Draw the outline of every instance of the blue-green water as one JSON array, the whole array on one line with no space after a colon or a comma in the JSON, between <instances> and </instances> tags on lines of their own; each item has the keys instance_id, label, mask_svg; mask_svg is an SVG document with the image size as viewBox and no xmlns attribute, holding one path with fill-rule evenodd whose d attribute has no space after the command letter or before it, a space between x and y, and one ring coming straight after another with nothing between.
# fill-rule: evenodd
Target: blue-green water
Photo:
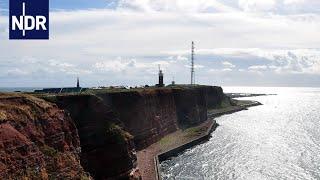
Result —
<instances>
[{"instance_id":1,"label":"blue-green water","mask_svg":"<svg viewBox=\"0 0 320 180\"><path fill-rule=\"evenodd\" d=\"M26 92L33 92L33 91L38 89L42 89L44 88L29 87L0 87L0 92L13 92L17 91Z\"/></svg>"}]
</instances>

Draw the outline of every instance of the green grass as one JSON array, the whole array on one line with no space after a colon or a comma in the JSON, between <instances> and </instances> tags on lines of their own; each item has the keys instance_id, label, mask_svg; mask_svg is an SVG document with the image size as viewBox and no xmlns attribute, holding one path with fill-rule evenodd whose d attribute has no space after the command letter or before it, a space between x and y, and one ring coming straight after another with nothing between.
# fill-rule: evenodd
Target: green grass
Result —
<instances>
[{"instance_id":1,"label":"green grass","mask_svg":"<svg viewBox=\"0 0 320 180\"><path fill-rule=\"evenodd\" d=\"M238 106L243 105L251 104L253 101L247 100L233 100L237 102L236 103Z\"/></svg>"},{"instance_id":2,"label":"green grass","mask_svg":"<svg viewBox=\"0 0 320 180\"><path fill-rule=\"evenodd\" d=\"M202 134L203 132L203 128L199 127L193 127L189 128L185 130L186 136L192 136L190 137L194 136L198 136Z\"/></svg>"},{"instance_id":3,"label":"green grass","mask_svg":"<svg viewBox=\"0 0 320 180\"><path fill-rule=\"evenodd\" d=\"M58 156L58 154L59 152L55 149L46 145L45 145L40 148L42 149L40 149L43 154L50 157L54 157Z\"/></svg>"},{"instance_id":4,"label":"green grass","mask_svg":"<svg viewBox=\"0 0 320 180\"><path fill-rule=\"evenodd\" d=\"M104 93L110 93L127 92L141 92L150 90L165 89L188 89L201 87L205 87L205 85L193 85L195 86L187 85L170 85L168 86L159 88L159 87L152 86L146 87L138 87L129 89L123 88L112 88L108 87L101 89L90 89L90 88L85 91L81 92L81 94L87 94Z\"/></svg>"},{"instance_id":5,"label":"green grass","mask_svg":"<svg viewBox=\"0 0 320 180\"><path fill-rule=\"evenodd\" d=\"M45 95L40 97L43 98L43 99L52 103L56 103L57 101L57 96L55 95Z\"/></svg>"},{"instance_id":6,"label":"green grass","mask_svg":"<svg viewBox=\"0 0 320 180\"><path fill-rule=\"evenodd\" d=\"M124 144L129 140L133 138L131 134L125 131L119 126L115 124L111 123L112 124L107 124L105 130L106 128L106 136L114 141L119 144Z\"/></svg>"},{"instance_id":7,"label":"green grass","mask_svg":"<svg viewBox=\"0 0 320 180\"><path fill-rule=\"evenodd\" d=\"M166 136L162 138L159 142L161 146L163 146L171 143L169 142L172 142L172 138L170 136Z\"/></svg>"},{"instance_id":8,"label":"green grass","mask_svg":"<svg viewBox=\"0 0 320 180\"><path fill-rule=\"evenodd\" d=\"M230 101L234 101L231 99L226 98L228 97L224 97L221 103L215 108L220 109L226 108L232 106Z\"/></svg>"}]
</instances>

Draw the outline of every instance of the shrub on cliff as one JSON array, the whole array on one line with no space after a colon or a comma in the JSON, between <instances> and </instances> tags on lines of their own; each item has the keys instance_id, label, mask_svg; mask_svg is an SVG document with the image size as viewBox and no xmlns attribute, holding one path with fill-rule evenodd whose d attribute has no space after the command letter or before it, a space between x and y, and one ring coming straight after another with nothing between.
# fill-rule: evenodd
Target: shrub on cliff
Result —
<instances>
[{"instance_id":1,"label":"shrub on cliff","mask_svg":"<svg viewBox=\"0 0 320 180\"><path fill-rule=\"evenodd\" d=\"M106 127L106 136L109 142L110 141L111 143L124 144L129 141L133 139L133 136L129 134L129 133L125 131L120 127L118 125L111 123L113 124L108 123Z\"/></svg>"}]
</instances>

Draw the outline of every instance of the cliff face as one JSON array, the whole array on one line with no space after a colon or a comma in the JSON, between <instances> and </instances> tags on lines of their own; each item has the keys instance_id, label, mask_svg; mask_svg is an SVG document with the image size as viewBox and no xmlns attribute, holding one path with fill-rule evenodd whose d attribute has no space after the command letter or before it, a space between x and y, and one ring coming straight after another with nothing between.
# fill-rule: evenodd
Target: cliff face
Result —
<instances>
[{"instance_id":1,"label":"cliff face","mask_svg":"<svg viewBox=\"0 0 320 180\"><path fill-rule=\"evenodd\" d=\"M34 97L26 95L8 94L0 94L0 179L21 179L25 178L34 179L60 179L83 178L87 176L79 162L80 143L77 130L71 118L62 110L55 105Z\"/></svg>"},{"instance_id":2,"label":"cliff face","mask_svg":"<svg viewBox=\"0 0 320 180\"><path fill-rule=\"evenodd\" d=\"M161 89L156 90L149 90L138 92L125 92L105 94L97 94L110 103L113 108L116 112L124 126L134 137L134 141L138 149L141 149L159 140L164 136L178 129L178 123L177 119L175 102L173 93L171 89Z\"/></svg>"},{"instance_id":3,"label":"cliff face","mask_svg":"<svg viewBox=\"0 0 320 180\"><path fill-rule=\"evenodd\" d=\"M217 87L203 86L198 87L176 88L166 88L120 91L112 92L94 91L90 94L66 95L44 97L45 99L55 103L61 108L69 112L78 129L82 151L81 156L81 163L85 170L89 172L95 178L99 179L112 177L123 178L139 178L139 174L136 168L136 161L135 148L142 149L152 144L168 134L184 127L198 124L207 120L207 109L213 107L219 106L223 98L223 93L221 88Z\"/></svg>"},{"instance_id":4,"label":"cliff face","mask_svg":"<svg viewBox=\"0 0 320 180\"><path fill-rule=\"evenodd\" d=\"M198 124L207 120L207 108L214 108L220 105L224 97L224 95L221 87L205 86L197 86L199 87L176 88L145 89L141 91L131 91L107 93L97 93L96 95L103 99L104 102L109 105L114 110L122 124L128 132L134 136L134 141L137 149L141 149L157 141L166 135L177 130L180 127L184 127Z\"/></svg>"},{"instance_id":5,"label":"cliff face","mask_svg":"<svg viewBox=\"0 0 320 180\"><path fill-rule=\"evenodd\" d=\"M198 124L207 120L207 95L206 88L191 88L189 89L175 89L174 92L174 96L177 113L179 124L182 127Z\"/></svg>"},{"instance_id":6,"label":"cliff face","mask_svg":"<svg viewBox=\"0 0 320 180\"><path fill-rule=\"evenodd\" d=\"M207 109L217 107L221 102L223 98L223 93L222 88L209 86L198 86L200 87L177 88L146 89L139 91L102 92L98 92L91 95L81 95L71 103L69 95L60 98L58 102L65 101L64 103L58 103L61 108L66 109L71 112L73 118L79 125L80 138L83 134L87 134L82 128L87 127L85 118L78 117L86 117L82 114L87 111L86 119L96 119L97 127L101 127L103 122L112 122L122 127L134 137L134 142L137 149L141 149L146 147L157 141L166 135L177 130L180 127L184 127L198 124L207 120ZM84 103L91 99L91 103ZM82 145L84 148L86 145Z\"/></svg>"},{"instance_id":7,"label":"cliff face","mask_svg":"<svg viewBox=\"0 0 320 180\"><path fill-rule=\"evenodd\" d=\"M166 135L180 128L197 124L207 120L207 109L217 107L221 104L224 95L220 87L199 86L195 87L182 87L135 90L129 91L107 92L95 91L91 94L42 96L42 99L27 95L9 94L0 94L0 179L21 178L38 179L74 179L89 178L88 172L96 179L120 178L125 179L139 179L140 175L137 169L135 148L142 149L159 140Z\"/></svg>"},{"instance_id":8,"label":"cliff face","mask_svg":"<svg viewBox=\"0 0 320 180\"><path fill-rule=\"evenodd\" d=\"M206 96L207 101L207 105L208 109L216 108L220 106L224 98L226 98L225 93L224 95L223 90L221 87L209 86L205 86L206 90L207 98Z\"/></svg>"},{"instance_id":9,"label":"cliff face","mask_svg":"<svg viewBox=\"0 0 320 180\"><path fill-rule=\"evenodd\" d=\"M79 132L82 151L81 156L81 163L85 170L89 172L95 179L118 178L138 178L140 174L134 174L136 170L136 157L134 148L133 137L121 128L123 125L115 115L110 107L100 98L94 95L68 95L64 96L57 96L49 101L54 101L59 107L68 111L75 122Z\"/></svg>"}]
</instances>

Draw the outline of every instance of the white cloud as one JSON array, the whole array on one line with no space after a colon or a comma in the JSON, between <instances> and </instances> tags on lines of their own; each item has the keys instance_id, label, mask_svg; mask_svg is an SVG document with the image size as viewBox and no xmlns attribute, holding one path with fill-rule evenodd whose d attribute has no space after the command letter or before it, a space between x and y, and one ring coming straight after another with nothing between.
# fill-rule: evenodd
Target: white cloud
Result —
<instances>
[{"instance_id":1,"label":"white cloud","mask_svg":"<svg viewBox=\"0 0 320 180\"><path fill-rule=\"evenodd\" d=\"M195 70L196 69L200 69L205 67L203 65L199 65L198 64L194 65Z\"/></svg>"},{"instance_id":2,"label":"white cloud","mask_svg":"<svg viewBox=\"0 0 320 180\"><path fill-rule=\"evenodd\" d=\"M257 65L253 66L249 66L248 69L249 72L253 72L261 74L263 74L260 72L265 71L269 68L265 65Z\"/></svg>"},{"instance_id":3,"label":"white cloud","mask_svg":"<svg viewBox=\"0 0 320 180\"><path fill-rule=\"evenodd\" d=\"M233 0L229 1L217 0L199 0L195 1L189 0L120 0L119 2L118 9L123 10L139 11L148 12L163 12L196 13L208 13L231 12L238 12L261 13L288 14L295 14L309 12L315 13L319 13L317 7L320 3L318 0L256 0Z\"/></svg>"},{"instance_id":4,"label":"white cloud","mask_svg":"<svg viewBox=\"0 0 320 180\"><path fill-rule=\"evenodd\" d=\"M27 76L43 77L43 78L47 75L51 74L52 75L57 75L57 77L61 75L78 75L82 74L83 75L90 74L93 72L87 69L83 68L82 68L76 65L53 59L50 59L46 62L42 62L41 60L33 58L31 58L25 57L20 60L14 61L11 62L11 66L15 67L13 68L9 68L9 65L5 65L1 68L7 68L4 66L7 66L8 71L7 69L8 76L22 76L29 77Z\"/></svg>"},{"instance_id":5,"label":"white cloud","mask_svg":"<svg viewBox=\"0 0 320 180\"><path fill-rule=\"evenodd\" d=\"M86 69L80 68L73 64L64 62L60 60L51 59L47 61L49 62L44 64L37 60L32 63L34 65L29 67L30 69L30 71L34 71L37 68L45 70L49 73L63 73L73 75L77 75L81 74L83 75L92 73L92 71Z\"/></svg>"},{"instance_id":6,"label":"white cloud","mask_svg":"<svg viewBox=\"0 0 320 180\"><path fill-rule=\"evenodd\" d=\"M64 78L69 75L85 74L89 81L94 83L99 79L104 79L109 83L123 82L128 83L153 83L154 77L145 75L152 75L157 73L157 65L161 64L167 76L176 76L177 81L186 79L189 75L190 44L193 39L196 43L196 55L199 60L196 65L198 78L207 76L204 72L212 71L234 75L251 66L268 66L264 73L319 75L320 71L319 59L320 55L318 49L320 42L319 34L320 22L319 8L320 4L318 0L303 1L293 0L269 0L233 1L209 0L190 1L182 0L122 0L119 6L115 10L105 9L98 9L51 12L50 17L50 41L8 41L7 16L0 16L0 39L4 39L0 44L0 71L6 72L11 69L11 73L1 73L0 84L7 79L18 81L13 78L13 74L21 74L33 81L35 76L41 77L47 74ZM220 70L215 69L217 64L210 64L212 58L227 59ZM203 79L203 83L210 82ZM207 59L200 56L209 56ZM3 74L7 74L5 78Z\"/></svg>"},{"instance_id":7,"label":"white cloud","mask_svg":"<svg viewBox=\"0 0 320 180\"><path fill-rule=\"evenodd\" d=\"M305 2L305 0L285 0L282 2L286 5L299 4L301 4Z\"/></svg>"},{"instance_id":8,"label":"white cloud","mask_svg":"<svg viewBox=\"0 0 320 180\"><path fill-rule=\"evenodd\" d=\"M97 62L93 65L93 68L103 73L119 73L134 74L140 71L141 72L146 72L149 74L155 74L157 73L158 65L161 65L161 69L166 69L171 63L168 61L161 61L147 62L139 60L133 59L124 59L120 57L117 58L113 60L105 60Z\"/></svg>"},{"instance_id":9,"label":"white cloud","mask_svg":"<svg viewBox=\"0 0 320 180\"><path fill-rule=\"evenodd\" d=\"M15 77L18 76L24 76L29 74L30 73L19 68L13 68L15 69L11 69L7 70L8 75L11 76Z\"/></svg>"},{"instance_id":10,"label":"white cloud","mask_svg":"<svg viewBox=\"0 0 320 180\"><path fill-rule=\"evenodd\" d=\"M196 69L200 69L206 67L204 66L199 64L195 64L194 67ZM191 65L183 65L187 68L190 69L191 67Z\"/></svg>"},{"instance_id":11,"label":"white cloud","mask_svg":"<svg viewBox=\"0 0 320 180\"><path fill-rule=\"evenodd\" d=\"M232 71L232 69L230 68L225 68L223 69L222 70L222 71L227 72Z\"/></svg>"},{"instance_id":12,"label":"white cloud","mask_svg":"<svg viewBox=\"0 0 320 180\"><path fill-rule=\"evenodd\" d=\"M256 49L219 49L207 50L201 51L202 55L207 54L211 54L218 55L231 58L249 58L253 59L262 58L269 61L269 65L261 64L263 65L253 65L248 67L248 70L255 71L262 71L271 70L277 73L286 74L291 74L289 73L298 74L316 74L314 75L320 74L320 49L281 49L283 50L275 49L260 49L254 48ZM224 65L228 65L228 63L223 63Z\"/></svg>"},{"instance_id":13,"label":"white cloud","mask_svg":"<svg viewBox=\"0 0 320 180\"><path fill-rule=\"evenodd\" d=\"M260 59L268 62L268 64L254 65L249 65L247 69L250 71L272 71L279 74L309 74L320 75L320 49L273 49L251 48L218 48L216 49L198 49L197 54L204 56L216 56L224 58L239 59L250 59L253 61ZM222 62L223 67L230 68L230 69L235 68L234 64L228 60ZM217 71L216 68L212 70ZM246 63L250 63L250 61Z\"/></svg>"},{"instance_id":14,"label":"white cloud","mask_svg":"<svg viewBox=\"0 0 320 180\"><path fill-rule=\"evenodd\" d=\"M233 68L237 67L233 64L227 61L223 61L225 62L222 62L222 65L229 68Z\"/></svg>"},{"instance_id":15,"label":"white cloud","mask_svg":"<svg viewBox=\"0 0 320 180\"><path fill-rule=\"evenodd\" d=\"M121 60L120 58L112 61L106 61L98 62L94 64L94 68L95 68L99 70L109 72L109 71L114 72L119 72L125 70L127 70L127 68L132 68L136 67L136 61L133 59L128 61L126 60Z\"/></svg>"},{"instance_id":16,"label":"white cloud","mask_svg":"<svg viewBox=\"0 0 320 180\"><path fill-rule=\"evenodd\" d=\"M188 58L184 56L179 55L175 58L180 61L185 61L190 60Z\"/></svg>"},{"instance_id":17,"label":"white cloud","mask_svg":"<svg viewBox=\"0 0 320 180\"><path fill-rule=\"evenodd\" d=\"M115 59L108 59L99 61L92 65L92 71L98 73L102 75L114 76L118 76L120 78L125 78L130 79L139 78L143 79L148 78L148 80L154 80L158 72L158 66L160 65L165 75L165 77L169 77L174 75L180 69L186 66L184 61L172 60L175 58L171 57L165 58L162 60L153 61L149 59L133 59L119 57ZM204 66L196 65L195 68L201 68ZM175 57L178 58L179 56Z\"/></svg>"},{"instance_id":18,"label":"white cloud","mask_svg":"<svg viewBox=\"0 0 320 180\"><path fill-rule=\"evenodd\" d=\"M230 68L228 68L216 69L212 68L207 71L210 73L217 73L220 74L218 73L230 72L234 70Z\"/></svg>"},{"instance_id":19,"label":"white cloud","mask_svg":"<svg viewBox=\"0 0 320 180\"><path fill-rule=\"evenodd\" d=\"M121 0L119 3L119 8L124 9L138 10L150 12L158 11L175 12L226 12L235 11L235 9L231 7L225 5L216 0L199 0L195 1L187 0Z\"/></svg>"},{"instance_id":20,"label":"white cloud","mask_svg":"<svg viewBox=\"0 0 320 180\"><path fill-rule=\"evenodd\" d=\"M268 11L274 9L276 5L276 0L239 0L239 7L243 9L245 11L251 12Z\"/></svg>"}]
</instances>

